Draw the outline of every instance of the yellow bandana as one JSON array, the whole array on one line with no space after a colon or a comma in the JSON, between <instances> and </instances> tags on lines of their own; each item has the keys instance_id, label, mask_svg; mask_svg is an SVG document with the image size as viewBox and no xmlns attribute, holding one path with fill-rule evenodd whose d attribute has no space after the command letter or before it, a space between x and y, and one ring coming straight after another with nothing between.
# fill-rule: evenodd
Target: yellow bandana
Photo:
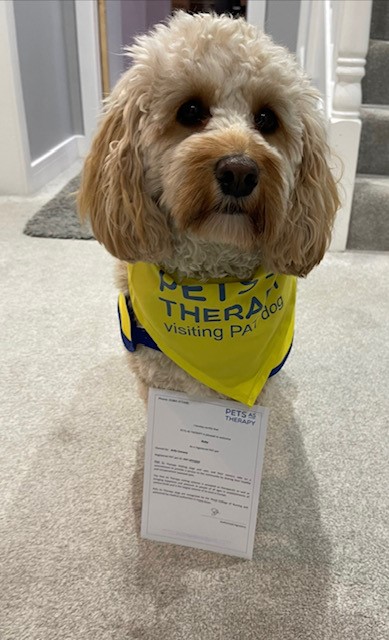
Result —
<instances>
[{"instance_id":1,"label":"yellow bandana","mask_svg":"<svg viewBox=\"0 0 389 640\"><path fill-rule=\"evenodd\" d=\"M128 265L128 279L130 298L136 317L162 352L193 377L213 389L249 406L253 405L269 376L281 367L290 349L293 337L296 284L296 277L265 272L261 267L249 281L234 281L228 278L202 283L194 279L176 280L154 264L139 262ZM119 309L123 339L131 331L129 321L124 322L124 296L120 296Z\"/></svg>"}]
</instances>

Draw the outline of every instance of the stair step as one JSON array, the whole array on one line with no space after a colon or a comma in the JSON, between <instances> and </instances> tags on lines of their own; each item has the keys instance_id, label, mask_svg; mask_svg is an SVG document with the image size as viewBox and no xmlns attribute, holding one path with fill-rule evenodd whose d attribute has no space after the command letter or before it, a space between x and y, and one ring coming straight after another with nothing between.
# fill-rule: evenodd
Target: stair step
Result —
<instances>
[{"instance_id":1,"label":"stair step","mask_svg":"<svg viewBox=\"0 0 389 640\"><path fill-rule=\"evenodd\" d=\"M389 108L383 108L372 106L363 106L361 111L362 123L362 128L357 170L358 174L369 174L389 176Z\"/></svg>"},{"instance_id":2,"label":"stair step","mask_svg":"<svg viewBox=\"0 0 389 640\"><path fill-rule=\"evenodd\" d=\"M366 65L366 72L362 82L363 104L376 104L389 105L389 41L381 40L370 40L369 50L368 51Z\"/></svg>"},{"instance_id":3,"label":"stair step","mask_svg":"<svg viewBox=\"0 0 389 640\"><path fill-rule=\"evenodd\" d=\"M372 11L371 27L370 32L370 37L374 39L389 40L389 5L388 0L373 0Z\"/></svg>"},{"instance_id":4,"label":"stair step","mask_svg":"<svg viewBox=\"0 0 389 640\"><path fill-rule=\"evenodd\" d=\"M347 247L349 249L381 251L389 251L389 178L378 176L357 175L355 183Z\"/></svg>"}]
</instances>

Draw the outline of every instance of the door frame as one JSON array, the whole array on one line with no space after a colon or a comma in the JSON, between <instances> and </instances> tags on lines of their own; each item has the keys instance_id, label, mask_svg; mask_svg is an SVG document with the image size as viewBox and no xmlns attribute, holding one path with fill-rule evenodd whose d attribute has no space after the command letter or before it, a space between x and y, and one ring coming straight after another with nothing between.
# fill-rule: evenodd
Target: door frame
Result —
<instances>
[{"instance_id":1,"label":"door frame","mask_svg":"<svg viewBox=\"0 0 389 640\"><path fill-rule=\"evenodd\" d=\"M90 147L91 143L98 121L102 105L102 81L100 65L100 45L98 3L94 0L75 0L76 23L77 35L80 79L81 95L83 109L84 133L79 142L79 152L81 157L85 155Z\"/></svg>"}]
</instances>

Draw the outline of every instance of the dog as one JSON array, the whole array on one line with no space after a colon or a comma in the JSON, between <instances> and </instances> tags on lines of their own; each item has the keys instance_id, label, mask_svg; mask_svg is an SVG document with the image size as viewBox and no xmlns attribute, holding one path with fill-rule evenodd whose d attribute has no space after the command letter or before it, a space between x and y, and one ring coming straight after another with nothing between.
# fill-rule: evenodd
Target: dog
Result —
<instances>
[{"instance_id":1,"label":"dog","mask_svg":"<svg viewBox=\"0 0 389 640\"><path fill-rule=\"evenodd\" d=\"M140 36L127 51L134 63L122 76L107 100L101 124L85 162L78 201L82 219L89 218L96 238L118 261L119 309L122 337L145 399L149 387L182 391L194 397L228 397L252 406L262 393L267 380L283 366L293 341L294 305L297 277L305 277L321 260L327 248L339 202L337 187L329 166L330 158L319 95L291 54L245 20L205 13L192 15L180 11L145 35Z\"/></svg>"}]
</instances>

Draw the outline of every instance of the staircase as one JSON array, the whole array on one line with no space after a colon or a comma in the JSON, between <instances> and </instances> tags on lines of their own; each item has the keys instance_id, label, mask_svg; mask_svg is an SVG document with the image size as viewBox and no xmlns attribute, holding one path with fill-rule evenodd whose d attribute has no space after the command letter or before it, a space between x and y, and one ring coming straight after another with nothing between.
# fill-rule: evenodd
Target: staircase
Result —
<instances>
[{"instance_id":1,"label":"staircase","mask_svg":"<svg viewBox=\"0 0 389 640\"><path fill-rule=\"evenodd\" d=\"M389 251L389 0L373 0L369 47L366 64L366 74L362 82L362 90L363 102L361 111L362 129L349 232L347 245L348 249L383 251Z\"/></svg>"}]
</instances>

